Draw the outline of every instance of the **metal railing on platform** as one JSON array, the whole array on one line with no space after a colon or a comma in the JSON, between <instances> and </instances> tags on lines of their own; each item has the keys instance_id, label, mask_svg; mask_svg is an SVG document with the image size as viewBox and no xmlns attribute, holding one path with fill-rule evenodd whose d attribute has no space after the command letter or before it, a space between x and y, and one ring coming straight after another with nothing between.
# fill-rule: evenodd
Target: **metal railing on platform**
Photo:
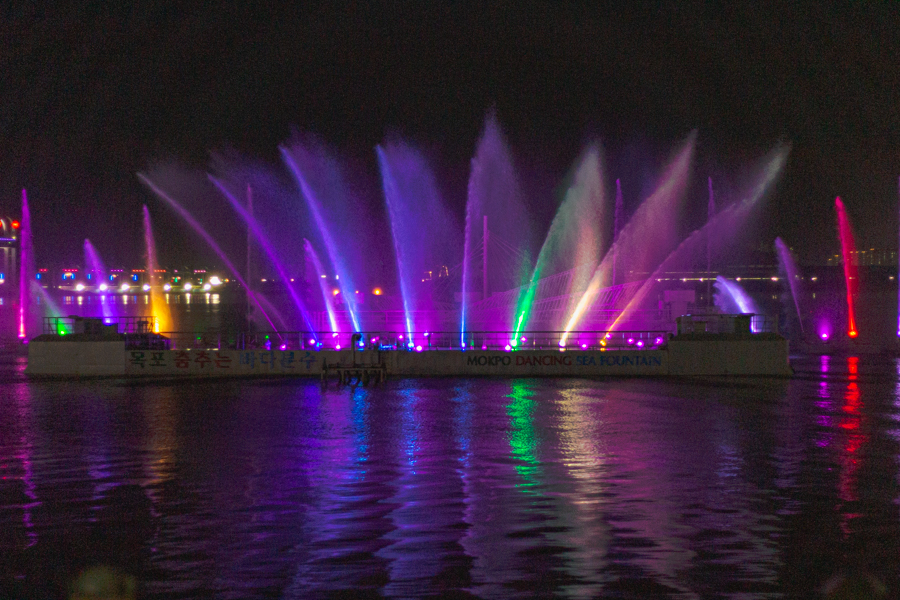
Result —
<instances>
[{"instance_id":1,"label":"metal railing on platform","mask_svg":"<svg viewBox=\"0 0 900 600\"><path fill-rule=\"evenodd\" d=\"M546 350L575 349L640 350L657 348L664 344L670 332L665 330L621 331L576 331L567 333L560 331L536 331L522 332L516 337L514 332L494 331L442 332L363 332L359 333L305 332L276 332L239 333L210 330L203 332L163 332L173 349L250 349L319 351L317 350L367 349L411 351L446 350Z\"/></svg>"}]
</instances>

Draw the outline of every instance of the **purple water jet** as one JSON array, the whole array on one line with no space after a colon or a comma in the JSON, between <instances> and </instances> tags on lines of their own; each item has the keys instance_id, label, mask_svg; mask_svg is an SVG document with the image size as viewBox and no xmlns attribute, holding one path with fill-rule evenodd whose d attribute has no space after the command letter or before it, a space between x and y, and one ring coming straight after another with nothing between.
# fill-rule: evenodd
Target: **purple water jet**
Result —
<instances>
[{"instance_id":1,"label":"purple water jet","mask_svg":"<svg viewBox=\"0 0 900 600\"><path fill-rule=\"evenodd\" d=\"M531 268L528 249L529 225L522 206L521 194L510 151L495 115L491 113L487 116L484 129L472 162L467 196L463 262L461 309L461 342L465 341L465 333L471 326L470 297L481 283L481 301L485 302L492 292L509 290L525 282ZM483 316L479 325L484 329L510 330L515 317L515 308L509 314L500 316L496 322L486 322ZM481 278L477 277L472 262L480 257L483 265ZM489 251L493 247L498 251L490 257L491 271L487 269Z\"/></svg>"},{"instance_id":2,"label":"purple water jet","mask_svg":"<svg viewBox=\"0 0 900 600\"><path fill-rule=\"evenodd\" d=\"M221 181L209 174L209 179L228 201L244 221L276 270L281 280L284 284L298 312L311 332L315 331L310 319L307 308L298 293L295 287L290 284L291 280L272 246L257 220L234 196ZM248 187L248 199L252 197ZM252 206L251 201L248 200L248 206ZM248 259L248 273L250 263ZM248 242L248 253L250 247Z\"/></svg>"},{"instance_id":3,"label":"purple water jet","mask_svg":"<svg viewBox=\"0 0 900 600\"><path fill-rule=\"evenodd\" d=\"M791 251L781 238L779 237L775 239L775 245L783 275L788 281L788 290L792 297L801 331L801 335L803 335L803 329L802 314L800 306L801 289L801 277L798 266Z\"/></svg>"},{"instance_id":4,"label":"purple water jet","mask_svg":"<svg viewBox=\"0 0 900 600\"><path fill-rule=\"evenodd\" d=\"M327 170L336 180L336 168L322 153L320 148L318 153L302 144L295 144L289 148L285 146L281 146L282 157L296 181L313 217L318 231L321 236L331 263L337 273L340 288L355 332L362 331L362 325L359 318L352 275L347 265L346 253L338 244L332 232L332 224L326 221L322 204L316 189L311 183L303 167L312 162L316 168L311 170ZM337 181L331 180L332 185L337 185ZM343 195L331 190L337 196ZM350 235L344 239L353 239Z\"/></svg>"},{"instance_id":5,"label":"purple water jet","mask_svg":"<svg viewBox=\"0 0 900 600\"><path fill-rule=\"evenodd\" d=\"M717 276L715 282L715 288L718 293L715 299L715 305L726 313L762 314L756 304L747 292L737 282L729 280L721 276Z\"/></svg>"},{"instance_id":6,"label":"purple water jet","mask_svg":"<svg viewBox=\"0 0 900 600\"><path fill-rule=\"evenodd\" d=\"M138 173L138 178L159 197L171 206L208 244L225 264L239 282L248 292L253 302L276 334L278 329L262 307L256 295L249 291L247 283L243 278L240 273L224 252L210 235L194 218L190 213L158 187L142 173Z\"/></svg>"},{"instance_id":7,"label":"purple water jet","mask_svg":"<svg viewBox=\"0 0 900 600\"><path fill-rule=\"evenodd\" d=\"M411 341L414 333L434 328L435 322L422 322L424 312L435 308L420 279L436 274L443 276L441 265L451 251L453 220L443 205L432 170L421 153L407 144L391 141L376 148L382 178L384 195L389 214L403 305L407 339ZM433 284L429 282L429 291Z\"/></svg>"},{"instance_id":8,"label":"purple water jet","mask_svg":"<svg viewBox=\"0 0 900 600\"><path fill-rule=\"evenodd\" d=\"M100 286L105 282L106 274L106 269L95 248L87 237L84 242L84 248L85 262L91 271L97 279L96 289L101 293ZM102 300L101 305L102 314L104 318L108 318L112 316L112 310L109 304Z\"/></svg>"},{"instance_id":9,"label":"purple water jet","mask_svg":"<svg viewBox=\"0 0 900 600\"><path fill-rule=\"evenodd\" d=\"M313 264L318 282L322 295L329 321L331 333L338 333L339 330L333 305L327 284L326 275L318 255L309 240L304 239L304 247L306 252Z\"/></svg>"},{"instance_id":10,"label":"purple water jet","mask_svg":"<svg viewBox=\"0 0 900 600\"><path fill-rule=\"evenodd\" d=\"M762 174L740 202L731 205L720 211L700 229L696 230L670 253L643 283L618 316L610 329L614 329L621 323L626 323L640 304L644 301L652 287L659 281L661 272L673 269L678 263L696 256L701 251L702 245L712 234L728 235L730 240L734 241L736 232L745 227L752 213L782 170L787 158L788 147L784 146L778 148L770 154L765 163ZM716 245L716 250L721 251L724 244Z\"/></svg>"}]
</instances>

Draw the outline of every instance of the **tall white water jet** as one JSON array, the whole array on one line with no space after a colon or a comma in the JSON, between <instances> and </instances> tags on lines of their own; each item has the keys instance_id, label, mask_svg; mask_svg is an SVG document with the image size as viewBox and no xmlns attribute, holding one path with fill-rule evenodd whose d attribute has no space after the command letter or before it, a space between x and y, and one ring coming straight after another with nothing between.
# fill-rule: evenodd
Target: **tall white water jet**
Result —
<instances>
[{"instance_id":1,"label":"tall white water jet","mask_svg":"<svg viewBox=\"0 0 900 600\"><path fill-rule=\"evenodd\" d=\"M143 205L143 220L146 254L147 283L150 287L149 292L152 317L155 317L154 328L155 333L171 331L172 327L171 311L162 290L162 284L158 272L158 263L155 243L149 211L146 205Z\"/></svg>"},{"instance_id":2,"label":"tall white water jet","mask_svg":"<svg viewBox=\"0 0 900 600\"><path fill-rule=\"evenodd\" d=\"M431 330L436 323L422 321L432 306L430 299L420 281L425 273L437 271L439 265L446 264L448 256L454 249L452 239L453 219L443 206L434 175L424 156L410 145L399 141L391 141L378 146L376 150L390 223L404 312L407 344L412 343L413 333Z\"/></svg>"},{"instance_id":3,"label":"tall white water jet","mask_svg":"<svg viewBox=\"0 0 900 600\"><path fill-rule=\"evenodd\" d=\"M613 249L611 285L617 285L618 254L618 250L614 243L617 241L623 225L623 198L621 188L621 181L617 178L616 183L615 212L614 217L613 242Z\"/></svg>"},{"instance_id":4,"label":"tall white water jet","mask_svg":"<svg viewBox=\"0 0 900 600\"><path fill-rule=\"evenodd\" d=\"M491 258L491 272L482 273L482 290L505 290L514 288L523 283L531 266L525 264L528 255L529 225L522 204L521 194L510 151L495 115L491 113L486 117L485 128L472 161L467 196L462 283L461 344L465 346L465 333L469 327L469 308L470 296L477 287L477 271L472 268L478 250L479 238L484 246L481 256L486 256L488 240L482 231L486 216L490 227L489 238L509 250L507 258L512 261L523 261L518 265L502 264L499 258ZM510 331L515 316L512 311L504 322L481 325Z\"/></svg>"},{"instance_id":5,"label":"tall white water jet","mask_svg":"<svg viewBox=\"0 0 900 600\"><path fill-rule=\"evenodd\" d=\"M527 329L530 322L540 280L551 274L575 268L568 294L576 298L586 288L594 268L600 258L600 251L604 244L603 235L604 224L602 216L605 199L600 151L598 146L592 145L584 153L577 164L564 198L552 222L540 251L529 283L519 298L514 333L509 345L517 347L520 334Z\"/></svg>"}]
</instances>

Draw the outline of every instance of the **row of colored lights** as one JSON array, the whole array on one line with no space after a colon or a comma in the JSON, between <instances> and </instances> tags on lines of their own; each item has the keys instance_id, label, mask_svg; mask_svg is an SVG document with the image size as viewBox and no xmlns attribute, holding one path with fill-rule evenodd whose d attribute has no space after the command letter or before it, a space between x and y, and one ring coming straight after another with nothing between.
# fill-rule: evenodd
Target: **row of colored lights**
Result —
<instances>
[{"instance_id":1,"label":"row of colored lights","mask_svg":"<svg viewBox=\"0 0 900 600\"><path fill-rule=\"evenodd\" d=\"M202 285L201 288L204 291L209 291L215 286L220 285L221 281L216 277L212 277L210 281ZM112 291L111 287L104 283L97 286L97 291L101 292ZM118 287L118 291L123 292L127 292L133 287L124 282ZM187 282L180 288L186 292L190 292L195 287L191 282ZM74 286L76 291L81 292L86 290L86 285L79 283ZM167 283L162 286L164 291L169 292L174 288L171 284ZM151 288L150 284L142 284L141 289L146 292L150 292Z\"/></svg>"}]
</instances>

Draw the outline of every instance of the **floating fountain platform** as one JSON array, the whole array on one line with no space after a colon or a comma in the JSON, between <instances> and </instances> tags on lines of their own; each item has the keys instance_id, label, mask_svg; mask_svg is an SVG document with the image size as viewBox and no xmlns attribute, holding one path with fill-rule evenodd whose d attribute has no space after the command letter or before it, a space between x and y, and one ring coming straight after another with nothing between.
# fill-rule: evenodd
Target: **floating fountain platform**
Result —
<instances>
[{"instance_id":1,"label":"floating fountain platform","mask_svg":"<svg viewBox=\"0 0 900 600\"><path fill-rule=\"evenodd\" d=\"M213 378L267 376L321 377L357 372L399 377L448 376L550 377L683 376L787 376L792 374L788 359L788 340L773 332L751 333L749 315L703 315L678 317L676 332L653 338L661 343L605 347L606 335L595 334L598 346L535 347L512 349L456 349L438 348L418 350L374 345L336 349L275 349L259 348L229 349L214 347L172 349L168 338L152 332L152 321L138 320L117 325L104 323L102 319L53 319L45 333L29 342L26 374L33 377L164 377Z\"/></svg>"}]
</instances>

